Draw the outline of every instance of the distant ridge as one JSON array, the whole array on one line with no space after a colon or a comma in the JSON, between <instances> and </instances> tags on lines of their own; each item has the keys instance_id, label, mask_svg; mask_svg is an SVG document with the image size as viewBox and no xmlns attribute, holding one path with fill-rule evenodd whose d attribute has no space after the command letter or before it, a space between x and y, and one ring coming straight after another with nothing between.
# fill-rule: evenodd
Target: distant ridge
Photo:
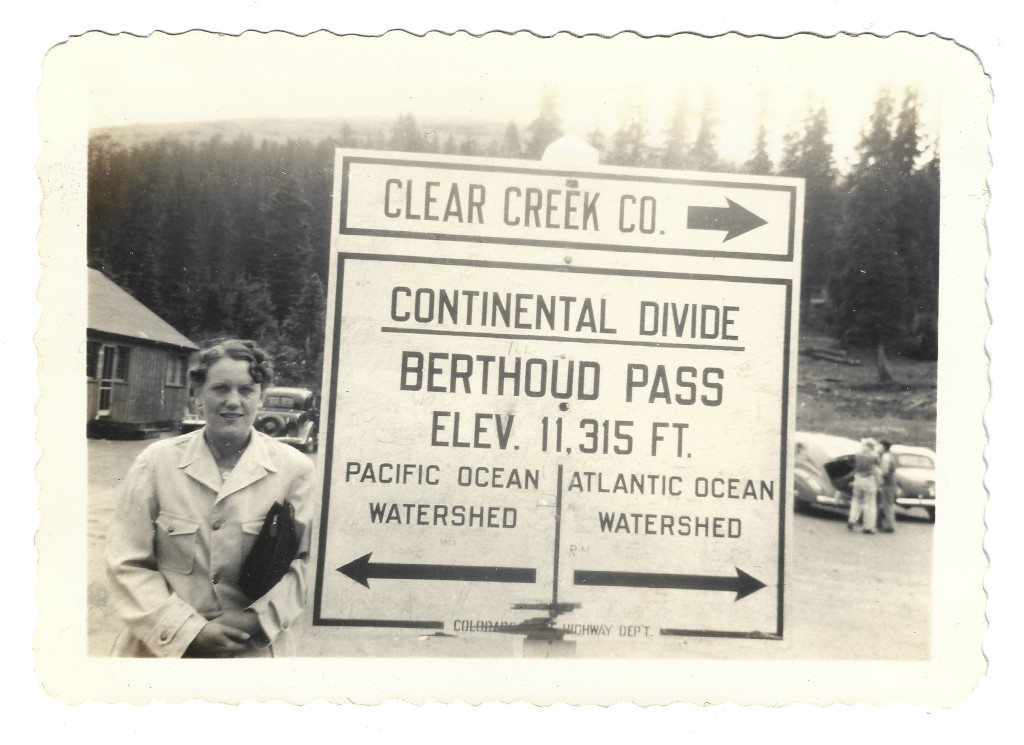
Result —
<instances>
[{"instance_id":1,"label":"distant ridge","mask_svg":"<svg viewBox=\"0 0 1024 745\"><path fill-rule=\"evenodd\" d=\"M353 136L363 141L373 135L381 135L386 139L396 124L397 117L388 119L362 117L340 118L289 118L242 119L154 124L136 124L124 126L95 128L90 132L93 137L106 136L126 146L139 145L163 139L170 139L186 142L202 142L218 136L226 142L250 136L255 142L268 141L274 143L305 140L315 143L331 138L340 139L345 125L349 127ZM460 139L468 136L474 138L482 145L502 137L509 123L475 119L449 119L445 120L417 120L418 127L426 133L435 131L442 144L451 134ZM524 128L527 123L516 122L517 127Z\"/></svg>"}]
</instances>

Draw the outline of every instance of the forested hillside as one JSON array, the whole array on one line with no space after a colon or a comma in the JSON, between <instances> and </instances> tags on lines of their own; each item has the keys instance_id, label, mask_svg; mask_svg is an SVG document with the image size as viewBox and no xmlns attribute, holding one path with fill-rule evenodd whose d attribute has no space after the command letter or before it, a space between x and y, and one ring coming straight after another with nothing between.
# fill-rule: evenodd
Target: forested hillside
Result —
<instances>
[{"instance_id":1,"label":"forested hillside","mask_svg":"<svg viewBox=\"0 0 1024 745\"><path fill-rule=\"evenodd\" d=\"M95 133L90 142L88 170L88 261L197 343L227 335L259 339L277 358L281 382L318 385L320 377L335 147L347 147L537 159L562 132L555 97L544 97L537 118L522 130L513 122L489 129L479 124L423 127L410 112L377 129L340 123L335 132L319 139L232 137L173 134L147 139L137 131L120 138L116 130ZM745 163L730 163L718 156L714 105L709 99L696 114L680 95L671 123L662 131L651 131L638 110L609 135L596 129L587 138L601 153L602 164L791 176L806 178L802 318L844 343L872 347L882 381L888 373L887 354L910 354L934 358L937 349L939 162L937 143L922 141L915 93L908 89L897 102L889 91L881 91L873 111L866 112L858 162L844 173L835 161L825 108L813 109L786 133L779 163L772 162L763 125Z\"/></svg>"}]
</instances>

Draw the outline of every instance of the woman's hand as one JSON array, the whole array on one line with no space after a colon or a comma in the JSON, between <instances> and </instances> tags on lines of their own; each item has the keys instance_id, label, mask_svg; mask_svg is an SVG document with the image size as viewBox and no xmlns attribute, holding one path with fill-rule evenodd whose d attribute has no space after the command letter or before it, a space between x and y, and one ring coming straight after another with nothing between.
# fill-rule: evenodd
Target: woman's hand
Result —
<instances>
[{"instance_id":1,"label":"woman's hand","mask_svg":"<svg viewBox=\"0 0 1024 745\"><path fill-rule=\"evenodd\" d=\"M219 657L246 651L249 646L251 634L228 623L210 619L186 650L184 657Z\"/></svg>"},{"instance_id":2,"label":"woman's hand","mask_svg":"<svg viewBox=\"0 0 1024 745\"><path fill-rule=\"evenodd\" d=\"M263 636L263 632L258 619L256 612L248 609L227 609L212 617L221 623L233 627L246 633L251 637L258 638Z\"/></svg>"}]
</instances>

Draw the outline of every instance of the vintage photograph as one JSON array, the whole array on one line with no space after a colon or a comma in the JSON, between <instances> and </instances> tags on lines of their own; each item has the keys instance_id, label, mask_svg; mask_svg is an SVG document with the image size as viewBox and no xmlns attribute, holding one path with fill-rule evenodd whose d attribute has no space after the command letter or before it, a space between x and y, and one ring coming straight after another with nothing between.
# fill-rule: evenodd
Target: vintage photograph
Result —
<instances>
[{"instance_id":1,"label":"vintage photograph","mask_svg":"<svg viewBox=\"0 0 1024 745\"><path fill-rule=\"evenodd\" d=\"M680 661L711 672L715 664L876 663L880 680L899 662L906 681L928 677L935 664L952 661L956 672L928 687L897 693L898 677L876 688L882 700L934 700L969 690L983 670L983 474L959 456L981 457L985 384L958 376L984 370L984 297L963 294L982 274L986 250L955 197L984 183L988 84L972 54L937 36L751 38L532 35L224 36L196 32L140 38L87 34L50 53L42 96L75 111L63 154L77 160L82 221L59 251L59 275L80 277L61 361L83 379L71 464L83 464L77 510L60 529L85 535L81 617L86 665L107 666L113 658L281 658L316 665L433 659L535 665L583 661L600 677L603 664ZM951 608L969 628L951 641ZM728 683L716 679L714 695L729 701Z\"/></svg>"}]
</instances>

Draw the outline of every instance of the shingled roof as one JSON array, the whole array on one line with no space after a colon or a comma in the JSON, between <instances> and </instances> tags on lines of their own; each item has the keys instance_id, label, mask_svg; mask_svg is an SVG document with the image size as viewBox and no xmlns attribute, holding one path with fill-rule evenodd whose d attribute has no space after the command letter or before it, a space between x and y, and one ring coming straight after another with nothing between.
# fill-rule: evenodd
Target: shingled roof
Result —
<instances>
[{"instance_id":1,"label":"shingled roof","mask_svg":"<svg viewBox=\"0 0 1024 745\"><path fill-rule=\"evenodd\" d=\"M109 334L145 340L155 343L193 350L199 347L97 270L88 268L89 295L88 300L88 329Z\"/></svg>"}]
</instances>

